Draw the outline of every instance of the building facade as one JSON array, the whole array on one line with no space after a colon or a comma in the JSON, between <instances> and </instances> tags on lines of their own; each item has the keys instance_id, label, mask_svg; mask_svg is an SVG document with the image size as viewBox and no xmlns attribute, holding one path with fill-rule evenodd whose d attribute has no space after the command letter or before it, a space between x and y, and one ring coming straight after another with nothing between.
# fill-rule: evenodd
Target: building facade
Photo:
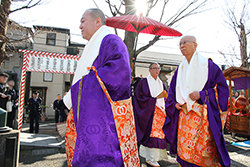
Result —
<instances>
[{"instance_id":1,"label":"building facade","mask_svg":"<svg viewBox=\"0 0 250 167\"><path fill-rule=\"evenodd\" d=\"M54 118L53 102L55 101L58 93L62 95L69 90L74 75L67 74L47 73L42 73L30 72L30 83L26 83L30 85L29 94L31 98L31 92L34 90L39 90L41 97L43 101L44 110L48 118ZM76 55L81 53L83 49L84 45L78 45L70 43L70 30L68 29L40 26L33 26L35 31L34 33L34 37L33 50L36 51L49 52L54 53L69 54Z\"/></svg>"},{"instance_id":2,"label":"building facade","mask_svg":"<svg viewBox=\"0 0 250 167\"><path fill-rule=\"evenodd\" d=\"M9 79L13 79L16 83L15 89L20 90L21 73L21 69L23 65L23 53L19 52L20 49L25 50L30 50L46 52L66 54L76 55L80 55L84 47L84 45L70 42L70 30L68 29L40 26L33 26L33 29L26 27L24 27L12 21L10 21L8 26L7 35L10 41L6 46L6 50L9 57L5 60L1 66L1 70L9 74ZM29 98L32 97L32 90L39 90L40 94L39 96L43 99L43 111L47 116L49 118L54 118L54 113L52 104L56 98L57 94L61 94L63 96L64 93L70 89L71 82L73 78L73 75L65 74L39 73L35 72L26 72L25 97L25 106ZM28 112L25 108L25 116L28 116Z\"/></svg>"}]
</instances>

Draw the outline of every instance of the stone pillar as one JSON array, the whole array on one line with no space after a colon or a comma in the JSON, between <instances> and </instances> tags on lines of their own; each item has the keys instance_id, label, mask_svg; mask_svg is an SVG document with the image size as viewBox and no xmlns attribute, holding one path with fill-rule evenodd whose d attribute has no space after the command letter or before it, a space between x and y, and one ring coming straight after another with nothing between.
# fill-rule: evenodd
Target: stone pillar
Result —
<instances>
[{"instance_id":1,"label":"stone pillar","mask_svg":"<svg viewBox=\"0 0 250 167\"><path fill-rule=\"evenodd\" d=\"M0 164L1 164L0 166L7 167L17 167L18 165L19 158L20 140L20 131L18 130L12 130L8 132L4 132L0 133Z\"/></svg>"}]
</instances>

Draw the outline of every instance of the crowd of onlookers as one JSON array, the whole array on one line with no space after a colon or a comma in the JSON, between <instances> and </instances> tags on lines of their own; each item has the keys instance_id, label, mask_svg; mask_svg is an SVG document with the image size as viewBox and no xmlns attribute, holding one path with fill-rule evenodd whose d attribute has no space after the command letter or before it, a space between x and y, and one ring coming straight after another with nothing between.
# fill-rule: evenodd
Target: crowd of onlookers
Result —
<instances>
[{"instance_id":1,"label":"crowd of onlookers","mask_svg":"<svg viewBox=\"0 0 250 167\"><path fill-rule=\"evenodd\" d=\"M18 99L19 97L18 92L15 88L15 84L14 80L10 79L8 74L4 72L0 71L0 107L8 112L7 117L7 126L16 129L18 124L14 121L17 120L18 106ZM35 132L35 133L39 133L39 121L41 117L42 107L42 100L39 96L40 91L36 90L35 89L32 93L32 97L28 99L27 106L29 113L30 133L33 133L34 129L35 129ZM58 94L56 99L53 104L53 107L55 111L55 123L61 122L65 122L69 111L65 105L64 106L63 100L60 94ZM63 94L66 95L67 91ZM35 124L35 128L34 128L34 122Z\"/></svg>"},{"instance_id":2,"label":"crowd of onlookers","mask_svg":"<svg viewBox=\"0 0 250 167\"><path fill-rule=\"evenodd\" d=\"M64 122L66 122L67 114L68 116L69 111L63 102L63 100L60 94L58 94L57 97L58 98L54 101L53 106L55 113L55 123ZM66 92L65 91L64 96L68 93Z\"/></svg>"},{"instance_id":3,"label":"crowd of onlookers","mask_svg":"<svg viewBox=\"0 0 250 167\"><path fill-rule=\"evenodd\" d=\"M10 79L9 81L9 76L8 74L1 71L0 72L0 108L1 108L8 111L7 122L7 126L14 128L14 122L16 115L17 117L18 101L18 91L14 88L15 84L14 80Z\"/></svg>"},{"instance_id":4,"label":"crowd of onlookers","mask_svg":"<svg viewBox=\"0 0 250 167\"><path fill-rule=\"evenodd\" d=\"M27 105L28 105L29 114L30 130L29 128L30 133L33 133L34 129L34 121L35 123L35 133L39 133L39 121L41 116L42 108L42 100L39 96L39 92L40 91L36 90L32 92L32 96L28 101ZM60 94L58 94L57 97L58 98L54 101L53 106L55 113L55 123L64 122L66 122L66 119L69 111L64 104ZM63 94L66 95L67 91Z\"/></svg>"}]
</instances>

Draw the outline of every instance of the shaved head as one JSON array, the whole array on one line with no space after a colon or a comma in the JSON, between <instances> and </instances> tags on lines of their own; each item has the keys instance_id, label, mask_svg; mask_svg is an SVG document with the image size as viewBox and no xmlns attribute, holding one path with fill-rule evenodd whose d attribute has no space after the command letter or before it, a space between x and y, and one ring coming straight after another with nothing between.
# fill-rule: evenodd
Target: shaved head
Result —
<instances>
[{"instance_id":1,"label":"shaved head","mask_svg":"<svg viewBox=\"0 0 250 167\"><path fill-rule=\"evenodd\" d=\"M182 51L183 57L184 55L189 63L191 59L196 50L197 46L198 46L197 41L195 37L190 35L185 35L187 36L182 37L179 44L180 49L181 53Z\"/></svg>"},{"instance_id":2,"label":"shaved head","mask_svg":"<svg viewBox=\"0 0 250 167\"><path fill-rule=\"evenodd\" d=\"M183 39L180 40L184 39L192 41L196 43L197 43L197 41L195 37L191 35L187 35L181 38Z\"/></svg>"},{"instance_id":3,"label":"shaved head","mask_svg":"<svg viewBox=\"0 0 250 167\"><path fill-rule=\"evenodd\" d=\"M86 10L82 17L80 21L80 25L79 27L81 31L82 37L87 40L89 41L96 31L104 25L105 25L105 17L103 13L100 9L95 8L91 8L91 9Z\"/></svg>"},{"instance_id":4,"label":"shaved head","mask_svg":"<svg viewBox=\"0 0 250 167\"><path fill-rule=\"evenodd\" d=\"M106 20L104 14L100 9L96 8L89 8L91 9L87 9L86 11L90 11L90 14L93 20L94 20L99 17L101 20L102 25L106 25Z\"/></svg>"}]
</instances>

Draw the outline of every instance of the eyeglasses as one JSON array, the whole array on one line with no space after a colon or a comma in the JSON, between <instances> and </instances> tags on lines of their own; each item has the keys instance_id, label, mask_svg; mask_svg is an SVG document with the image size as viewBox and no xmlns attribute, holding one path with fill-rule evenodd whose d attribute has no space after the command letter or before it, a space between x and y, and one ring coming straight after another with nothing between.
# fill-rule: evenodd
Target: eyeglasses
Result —
<instances>
[{"instance_id":1,"label":"eyeglasses","mask_svg":"<svg viewBox=\"0 0 250 167\"><path fill-rule=\"evenodd\" d=\"M197 43L195 42L186 40L184 41L179 43L179 46L184 45L188 42Z\"/></svg>"},{"instance_id":2,"label":"eyeglasses","mask_svg":"<svg viewBox=\"0 0 250 167\"><path fill-rule=\"evenodd\" d=\"M153 67L155 68L151 68L149 69L161 70L161 68L157 67Z\"/></svg>"}]
</instances>

